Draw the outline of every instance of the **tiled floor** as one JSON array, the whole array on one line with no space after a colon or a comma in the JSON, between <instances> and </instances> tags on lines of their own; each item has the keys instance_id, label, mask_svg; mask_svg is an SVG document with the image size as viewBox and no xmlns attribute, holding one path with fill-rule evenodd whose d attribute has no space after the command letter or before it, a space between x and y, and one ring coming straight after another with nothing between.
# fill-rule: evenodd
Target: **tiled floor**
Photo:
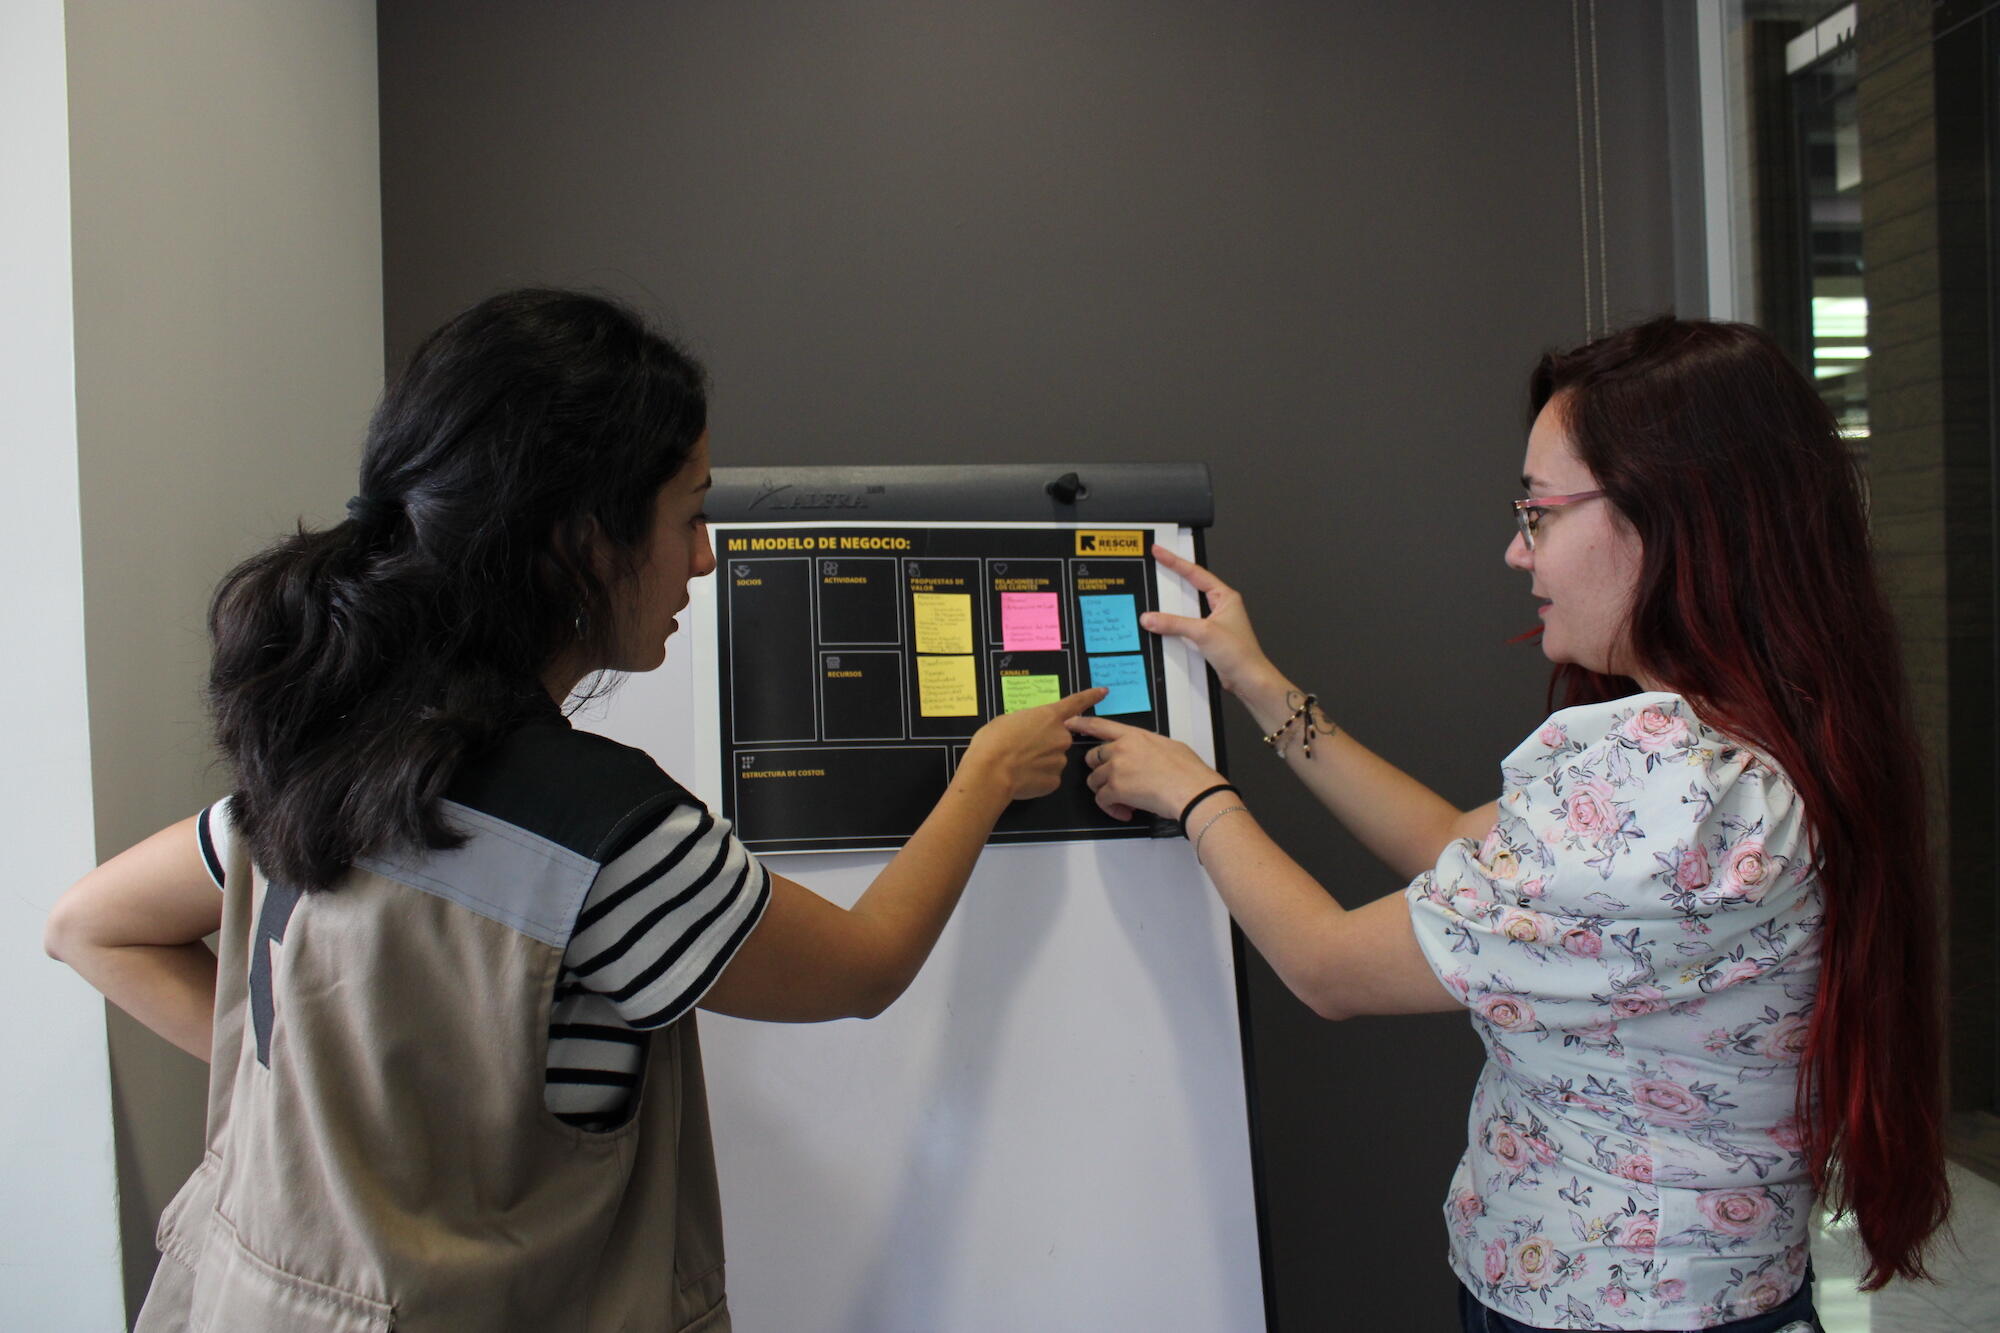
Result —
<instances>
[{"instance_id":1,"label":"tiled floor","mask_svg":"<svg viewBox=\"0 0 2000 1333\"><path fill-rule=\"evenodd\" d=\"M1933 1268L1939 1279L1938 1285L1895 1283L1871 1296L1859 1293L1855 1286L1855 1245L1846 1228L1816 1229L1813 1250L1818 1283L1816 1304L1826 1333L1990 1333L2000 1330L2000 1186L1955 1165L1949 1168L1954 1195L1953 1238L1937 1251Z\"/></svg>"}]
</instances>

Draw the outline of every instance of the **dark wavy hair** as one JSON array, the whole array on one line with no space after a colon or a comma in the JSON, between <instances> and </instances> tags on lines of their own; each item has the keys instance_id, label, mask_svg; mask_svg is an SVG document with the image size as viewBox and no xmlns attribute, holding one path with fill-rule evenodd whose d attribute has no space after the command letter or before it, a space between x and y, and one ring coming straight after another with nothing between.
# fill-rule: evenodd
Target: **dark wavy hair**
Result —
<instances>
[{"instance_id":1,"label":"dark wavy hair","mask_svg":"<svg viewBox=\"0 0 2000 1333\"><path fill-rule=\"evenodd\" d=\"M527 289L494 296L453 319L425 340L372 416L349 520L320 531L299 530L240 565L222 580L209 609L214 652L207 690L219 743L234 771L233 823L267 876L305 890L329 889L358 857L399 844L449 848L463 841L442 816L437 801L465 757L552 704L540 678L559 658L607 662L618 635L612 591L635 565L652 526L657 491L685 464L707 425L702 368L629 309L596 295Z\"/></svg>"},{"instance_id":2,"label":"dark wavy hair","mask_svg":"<svg viewBox=\"0 0 2000 1333\"><path fill-rule=\"evenodd\" d=\"M1774 759L1802 798L1824 904L1819 984L1799 1075L1799 1128L1815 1188L1835 1209L1853 1213L1869 1260L1862 1289L1876 1290L1893 1276L1926 1277L1925 1249L1948 1215L1950 1195L1944 1169L1938 924L1926 819L1924 762L1912 722L1894 625L1871 560L1862 478L1829 410L1771 337L1751 326L1658 318L1540 362L1530 381L1531 415L1555 400L1579 456L1643 544L1642 566L1628 624L1633 656L1714 726ZM1551 680L1551 702L1595 702L1633 692L1634 683L1566 665Z\"/></svg>"}]
</instances>

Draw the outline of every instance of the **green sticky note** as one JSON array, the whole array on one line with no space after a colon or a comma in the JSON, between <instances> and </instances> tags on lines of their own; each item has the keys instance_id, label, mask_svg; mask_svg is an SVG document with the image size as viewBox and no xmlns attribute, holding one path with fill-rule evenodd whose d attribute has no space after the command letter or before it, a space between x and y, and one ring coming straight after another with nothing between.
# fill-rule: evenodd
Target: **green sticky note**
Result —
<instances>
[{"instance_id":1,"label":"green sticky note","mask_svg":"<svg viewBox=\"0 0 2000 1333\"><path fill-rule=\"evenodd\" d=\"M1002 711L1006 713L1056 702L1061 698L1059 676L1052 675L1006 675L1001 677Z\"/></svg>"}]
</instances>

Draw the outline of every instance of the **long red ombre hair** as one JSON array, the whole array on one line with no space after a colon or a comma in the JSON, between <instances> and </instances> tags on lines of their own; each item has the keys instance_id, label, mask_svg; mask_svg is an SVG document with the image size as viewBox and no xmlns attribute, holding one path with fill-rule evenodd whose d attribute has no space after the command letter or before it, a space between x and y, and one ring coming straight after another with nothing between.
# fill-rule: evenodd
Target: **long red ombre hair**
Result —
<instances>
[{"instance_id":1,"label":"long red ombre hair","mask_svg":"<svg viewBox=\"0 0 2000 1333\"><path fill-rule=\"evenodd\" d=\"M1893 1277L1926 1278L1925 1248L1947 1217L1951 1197L1944 1170L1938 927L1925 806L1924 763L1910 715L1896 633L1870 557L1862 481L1829 410L1769 336L1751 326L1661 318L1542 360L1530 380L1534 413L1554 399L1578 455L1642 542L1643 560L1629 620L1632 658L1688 701L1705 721L1775 760L1803 800L1824 904L1819 985L1799 1076L1799 1133L1818 1195L1855 1219L1869 1261L1861 1288L1873 1291ZM1637 687L1572 665L1558 667L1550 692L1568 703L1604 701Z\"/></svg>"}]
</instances>

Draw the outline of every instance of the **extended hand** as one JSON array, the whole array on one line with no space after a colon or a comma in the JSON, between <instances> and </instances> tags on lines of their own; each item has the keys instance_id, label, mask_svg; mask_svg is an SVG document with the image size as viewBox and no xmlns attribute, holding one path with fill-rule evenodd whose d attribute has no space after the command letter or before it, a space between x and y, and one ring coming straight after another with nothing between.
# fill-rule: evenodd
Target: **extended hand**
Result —
<instances>
[{"instance_id":1,"label":"extended hand","mask_svg":"<svg viewBox=\"0 0 2000 1333\"><path fill-rule=\"evenodd\" d=\"M1064 725L1106 697L1109 691L1101 687L1083 690L1052 703L997 716L974 733L965 762L992 764L1014 801L1049 795L1060 783L1074 738Z\"/></svg>"},{"instance_id":2,"label":"extended hand","mask_svg":"<svg viewBox=\"0 0 2000 1333\"><path fill-rule=\"evenodd\" d=\"M1137 809L1176 819L1187 801L1204 789L1224 780L1183 743L1140 728L1095 717L1076 717L1067 724L1073 733L1101 740L1085 759L1091 771L1087 780L1101 808L1118 819L1129 819Z\"/></svg>"},{"instance_id":3,"label":"extended hand","mask_svg":"<svg viewBox=\"0 0 2000 1333\"><path fill-rule=\"evenodd\" d=\"M1168 571L1180 576L1208 599L1209 614L1198 619L1151 611L1139 619L1145 629L1166 636L1183 638L1194 645L1205 658L1225 690L1241 696L1256 677L1277 674L1258 642L1241 595L1205 568L1179 556L1159 544L1152 549L1155 560Z\"/></svg>"}]
</instances>

